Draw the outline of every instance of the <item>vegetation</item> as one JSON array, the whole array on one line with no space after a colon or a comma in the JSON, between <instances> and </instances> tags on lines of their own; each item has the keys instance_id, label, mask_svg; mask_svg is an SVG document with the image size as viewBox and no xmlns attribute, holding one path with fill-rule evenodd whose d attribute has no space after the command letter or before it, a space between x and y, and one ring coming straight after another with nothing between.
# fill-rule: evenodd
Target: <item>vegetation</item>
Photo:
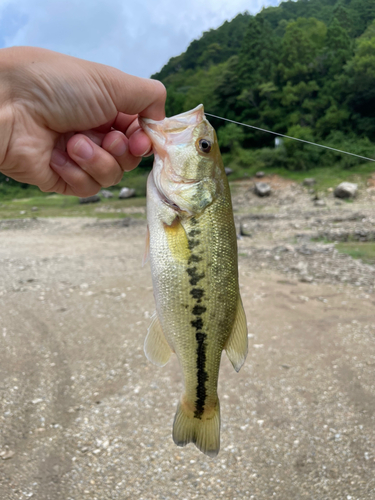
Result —
<instances>
[{"instance_id":1,"label":"vegetation","mask_svg":"<svg viewBox=\"0 0 375 500\"><path fill-rule=\"evenodd\" d=\"M375 265L375 242L341 242L336 244L335 248L340 252L350 255L352 258L361 260L365 263Z\"/></svg>"},{"instance_id":2,"label":"vegetation","mask_svg":"<svg viewBox=\"0 0 375 500\"><path fill-rule=\"evenodd\" d=\"M36 218L43 217L85 217L108 218L124 218L129 216L145 218L144 208L146 204L146 199L142 197L120 200L116 197L107 200L103 199L100 203L80 205L77 197L52 194L47 195L9 200L0 202L0 219ZM127 213L126 208L132 207L131 213ZM135 207L140 207L139 211Z\"/></svg>"},{"instance_id":3,"label":"vegetation","mask_svg":"<svg viewBox=\"0 0 375 500\"><path fill-rule=\"evenodd\" d=\"M152 77L162 80L168 91L167 114L172 115L189 109L202 102L207 112L299 138L321 143L375 159L375 0L300 0L283 2L279 6L263 9L258 15L241 14L216 30L211 30L190 45L185 53L170 60L166 66ZM364 161L352 157L287 140L279 148L274 148L274 136L212 118L227 165L236 171L283 168L289 171L303 171L335 165L341 170L353 170Z\"/></svg>"}]
</instances>

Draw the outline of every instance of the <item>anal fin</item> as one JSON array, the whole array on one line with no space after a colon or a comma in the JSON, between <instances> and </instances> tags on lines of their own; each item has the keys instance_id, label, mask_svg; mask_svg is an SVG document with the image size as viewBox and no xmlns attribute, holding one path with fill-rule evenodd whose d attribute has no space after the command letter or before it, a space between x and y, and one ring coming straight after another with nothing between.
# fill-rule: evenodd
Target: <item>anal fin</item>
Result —
<instances>
[{"instance_id":1,"label":"anal fin","mask_svg":"<svg viewBox=\"0 0 375 500\"><path fill-rule=\"evenodd\" d=\"M156 313L153 317L152 321L148 329L148 332L144 344L144 350L145 354L149 361L153 363L158 366L164 366L169 360L172 351L166 339L163 331L158 317Z\"/></svg>"},{"instance_id":2,"label":"anal fin","mask_svg":"<svg viewBox=\"0 0 375 500\"><path fill-rule=\"evenodd\" d=\"M248 339L247 322L241 298L239 295L237 306L237 310L232 332L231 333L227 341L225 348L227 355L237 373L242 366L246 358L248 350Z\"/></svg>"}]
</instances>

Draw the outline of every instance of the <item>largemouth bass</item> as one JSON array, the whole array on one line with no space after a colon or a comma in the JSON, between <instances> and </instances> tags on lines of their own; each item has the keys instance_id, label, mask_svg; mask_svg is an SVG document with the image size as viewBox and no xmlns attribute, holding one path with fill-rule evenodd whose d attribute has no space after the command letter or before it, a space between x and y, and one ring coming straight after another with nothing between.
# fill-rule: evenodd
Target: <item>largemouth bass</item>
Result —
<instances>
[{"instance_id":1,"label":"largemouth bass","mask_svg":"<svg viewBox=\"0 0 375 500\"><path fill-rule=\"evenodd\" d=\"M236 235L229 188L215 132L205 117L203 105L195 109L161 121L140 118L141 126L153 143L154 165L148 178L147 191L148 242L156 309L156 314L149 328L144 347L147 358L159 366L166 365L172 351L177 355L183 374L185 390L178 405L173 426L173 440L180 447L192 442L204 453L212 457L218 454L220 446L220 411L217 387L222 349L225 350L236 371L240 369L247 355L247 324L239 292Z\"/></svg>"}]
</instances>

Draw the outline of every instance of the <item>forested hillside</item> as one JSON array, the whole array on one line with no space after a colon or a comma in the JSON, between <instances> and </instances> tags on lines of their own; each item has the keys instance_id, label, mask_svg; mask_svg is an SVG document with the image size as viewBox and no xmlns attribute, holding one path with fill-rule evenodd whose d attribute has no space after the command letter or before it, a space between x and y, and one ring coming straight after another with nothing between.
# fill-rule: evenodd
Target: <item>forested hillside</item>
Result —
<instances>
[{"instance_id":1,"label":"forested hillside","mask_svg":"<svg viewBox=\"0 0 375 500\"><path fill-rule=\"evenodd\" d=\"M168 89L167 116L188 110L203 102L206 112L308 140L317 141L367 156L375 156L375 12L375 0L300 0L284 2L278 6L264 9L257 15L241 14L217 29L204 33L200 39L192 42L184 54L171 59L153 78L161 79ZM358 160L286 140L282 147L275 149L273 136L223 122L215 119L210 119L218 132L222 149L232 154L226 160L240 168L257 161L261 168L276 165L295 170L308 169L323 164L341 163L343 168L349 168L357 164Z\"/></svg>"}]
</instances>

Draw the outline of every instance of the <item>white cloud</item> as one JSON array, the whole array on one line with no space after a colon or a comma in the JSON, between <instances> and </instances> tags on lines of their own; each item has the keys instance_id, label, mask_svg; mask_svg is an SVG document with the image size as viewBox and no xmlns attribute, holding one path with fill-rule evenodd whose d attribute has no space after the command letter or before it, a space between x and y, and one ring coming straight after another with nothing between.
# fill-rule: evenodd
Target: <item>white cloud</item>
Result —
<instances>
[{"instance_id":1,"label":"white cloud","mask_svg":"<svg viewBox=\"0 0 375 500\"><path fill-rule=\"evenodd\" d=\"M172 0L139 0L135 2L120 0L113 0L105 3L100 0L16 0L0 0L0 46L25 45L38 46L114 66L124 71L141 76L147 76L159 70L170 58L183 52L192 40L200 37L203 31L217 27L225 21L246 10L256 14L264 5L276 5L278 0L230 0L206 0L202 5L201 0L189 0L179 3Z\"/></svg>"}]
</instances>

